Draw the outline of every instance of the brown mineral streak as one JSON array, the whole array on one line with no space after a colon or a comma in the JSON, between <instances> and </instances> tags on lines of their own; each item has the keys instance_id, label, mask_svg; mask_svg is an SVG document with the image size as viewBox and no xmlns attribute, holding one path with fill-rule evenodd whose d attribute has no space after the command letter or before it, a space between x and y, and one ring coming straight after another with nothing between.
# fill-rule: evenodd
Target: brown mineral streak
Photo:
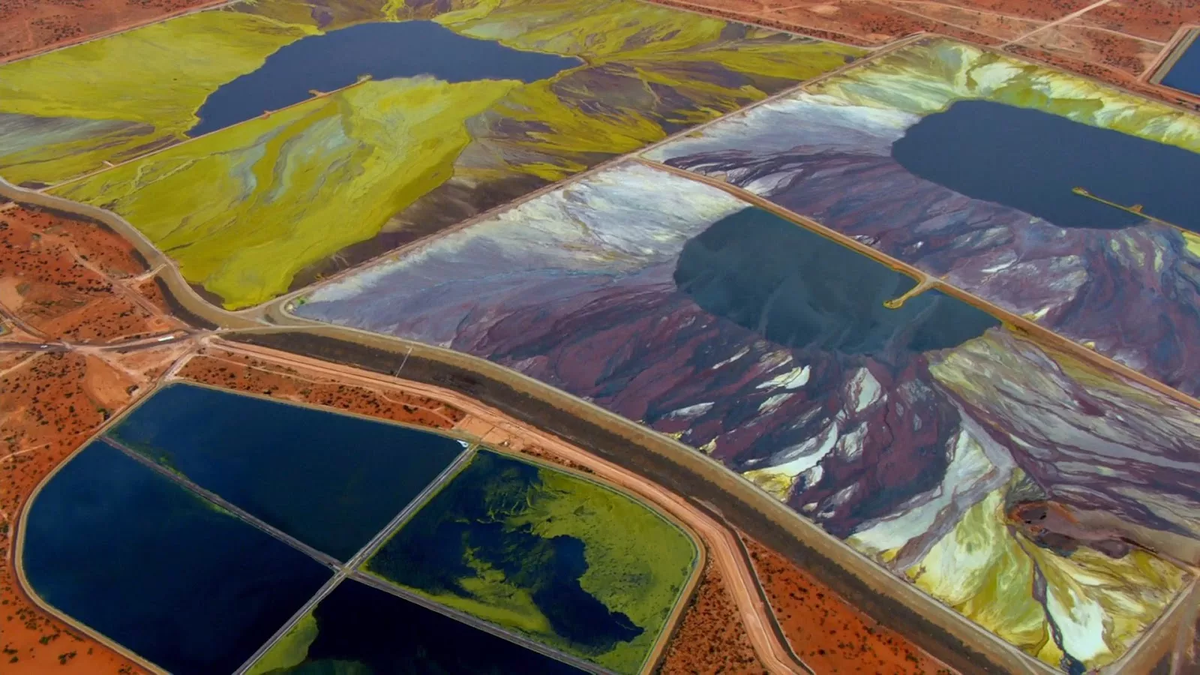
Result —
<instances>
[{"instance_id":1,"label":"brown mineral streak","mask_svg":"<svg viewBox=\"0 0 1200 675\"><path fill-rule=\"evenodd\" d=\"M817 673L865 673L912 674L953 673L951 669L895 632L879 625L782 556L743 534L742 539L750 553L755 571L778 623L797 655Z\"/></svg>"}]
</instances>

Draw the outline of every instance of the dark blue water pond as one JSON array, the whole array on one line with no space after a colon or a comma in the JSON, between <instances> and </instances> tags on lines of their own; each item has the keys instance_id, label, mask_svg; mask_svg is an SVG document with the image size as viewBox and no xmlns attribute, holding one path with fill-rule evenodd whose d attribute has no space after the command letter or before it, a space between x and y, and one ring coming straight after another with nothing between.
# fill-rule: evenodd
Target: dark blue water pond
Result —
<instances>
[{"instance_id":1,"label":"dark blue water pond","mask_svg":"<svg viewBox=\"0 0 1200 675\"><path fill-rule=\"evenodd\" d=\"M428 673L474 675L498 675L508 673L535 673L551 675L583 672L572 667L399 598L349 579L340 585L314 610L318 633L308 650L306 660L292 668L276 670L272 673L330 673L424 675Z\"/></svg>"},{"instance_id":2,"label":"dark blue water pond","mask_svg":"<svg viewBox=\"0 0 1200 675\"><path fill-rule=\"evenodd\" d=\"M1200 95L1200 38L1196 38L1173 66L1166 76L1162 79L1161 84L1194 94Z\"/></svg>"},{"instance_id":3,"label":"dark blue water pond","mask_svg":"<svg viewBox=\"0 0 1200 675\"><path fill-rule=\"evenodd\" d=\"M1000 203L1042 218L1061 227L1115 229L1140 224L1143 218L1072 193L1073 187L1083 187L1092 194L1125 206L1143 204L1145 213L1194 231L1200 231L1200 190L1195 189L1200 171L1200 154L1110 130L1093 127L1052 114L986 101L959 101L943 112L926 116L893 145L892 156L910 172L973 198Z\"/></svg>"},{"instance_id":4,"label":"dark blue water pond","mask_svg":"<svg viewBox=\"0 0 1200 675\"><path fill-rule=\"evenodd\" d=\"M162 390L128 416L110 435L121 443L182 474L200 486L309 545L344 561L352 557L465 449L457 440L422 431L195 386L175 385Z\"/></svg>"},{"instance_id":5,"label":"dark blue water pond","mask_svg":"<svg viewBox=\"0 0 1200 675\"><path fill-rule=\"evenodd\" d=\"M310 98L310 90L329 91L352 84L362 75L370 75L376 80L427 75L452 83L488 79L533 82L581 64L579 59L543 53L520 51L495 42L464 37L432 21L410 21L399 23L367 23L305 38L283 47L267 58L263 66L224 85L210 95L198 112L200 122L188 132L190 136L198 136Z\"/></svg>"},{"instance_id":6,"label":"dark blue water pond","mask_svg":"<svg viewBox=\"0 0 1200 675\"><path fill-rule=\"evenodd\" d=\"M23 561L32 589L51 605L175 674L230 673L249 657L331 576L330 570L305 555L220 510L99 440L86 448L59 471L37 496L27 520Z\"/></svg>"},{"instance_id":7,"label":"dark blue water pond","mask_svg":"<svg viewBox=\"0 0 1200 675\"><path fill-rule=\"evenodd\" d=\"M852 250L761 209L749 208L720 220L684 245L673 276L677 286L706 311L738 323L781 345L799 349L809 348L852 354L893 355L954 347L1000 323L992 316L972 306L934 291L923 292L896 309L887 309L883 302L900 296L917 285L914 280Z\"/></svg>"}]
</instances>

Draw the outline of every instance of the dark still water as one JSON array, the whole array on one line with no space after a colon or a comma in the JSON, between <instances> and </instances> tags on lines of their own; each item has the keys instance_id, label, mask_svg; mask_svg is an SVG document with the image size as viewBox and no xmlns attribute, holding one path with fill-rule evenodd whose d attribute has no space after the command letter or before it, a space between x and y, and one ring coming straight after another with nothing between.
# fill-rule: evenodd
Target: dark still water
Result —
<instances>
[{"instance_id":1,"label":"dark still water","mask_svg":"<svg viewBox=\"0 0 1200 675\"><path fill-rule=\"evenodd\" d=\"M398 23L367 23L305 38L282 48L267 58L263 66L224 85L210 95L198 112L200 122L187 133L195 137L310 98L310 90L329 91L352 84L362 75L370 75L376 80L427 75L452 83L486 79L531 82L550 77L561 71L582 64L575 58L513 49L496 42L465 37L431 21L410 21Z\"/></svg>"},{"instance_id":2,"label":"dark still water","mask_svg":"<svg viewBox=\"0 0 1200 675\"><path fill-rule=\"evenodd\" d=\"M424 675L432 673L451 675L547 674L553 675L583 672L572 667L402 599L352 580L346 580L318 605L312 616L316 619L316 636L309 645L304 660L294 666L269 671L273 673L343 673L359 675Z\"/></svg>"},{"instance_id":3,"label":"dark still water","mask_svg":"<svg viewBox=\"0 0 1200 675\"><path fill-rule=\"evenodd\" d=\"M702 308L752 330L781 345L801 349L809 348L852 354L884 354L952 348L1000 323L984 311L935 291L927 291L908 300L899 309L887 309L883 302L901 296L916 285L914 280L852 250L761 209L749 208L720 220L685 244L673 275L677 286Z\"/></svg>"},{"instance_id":4,"label":"dark still water","mask_svg":"<svg viewBox=\"0 0 1200 675\"><path fill-rule=\"evenodd\" d=\"M1167 74L1160 82L1164 85L1200 96L1200 37L1196 37L1191 44Z\"/></svg>"},{"instance_id":5,"label":"dark still water","mask_svg":"<svg viewBox=\"0 0 1200 675\"><path fill-rule=\"evenodd\" d=\"M68 462L37 496L28 518L23 560L32 589L51 605L175 674L231 673L270 637L331 575L330 570L290 547L216 508L99 440Z\"/></svg>"},{"instance_id":6,"label":"dark still water","mask_svg":"<svg viewBox=\"0 0 1200 675\"><path fill-rule=\"evenodd\" d=\"M1010 206L1065 228L1119 229L1143 222L1138 216L1072 193L1073 187L1082 187L1094 195L1125 206L1143 205L1145 213L1191 230L1200 231L1200 190L1196 189L1200 168L1200 155L1179 148L1080 123L1053 114L986 101L958 101L944 112L927 115L892 146L892 156L910 172L970 197Z\"/></svg>"},{"instance_id":7,"label":"dark still water","mask_svg":"<svg viewBox=\"0 0 1200 675\"><path fill-rule=\"evenodd\" d=\"M168 467L255 516L323 552L347 561L397 514L465 449L458 441L435 434L383 423L195 386L174 385L160 391L121 422L110 435L123 444Z\"/></svg>"}]
</instances>

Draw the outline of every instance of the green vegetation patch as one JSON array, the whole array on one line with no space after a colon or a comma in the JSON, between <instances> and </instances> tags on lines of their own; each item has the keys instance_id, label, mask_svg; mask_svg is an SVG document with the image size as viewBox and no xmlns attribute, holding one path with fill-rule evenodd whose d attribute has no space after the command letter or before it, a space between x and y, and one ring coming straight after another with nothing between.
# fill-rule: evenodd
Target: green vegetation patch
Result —
<instances>
[{"instance_id":1,"label":"green vegetation patch","mask_svg":"<svg viewBox=\"0 0 1200 675\"><path fill-rule=\"evenodd\" d=\"M430 599L539 642L619 672L635 673L640 669L695 566L696 546L684 532L644 505L614 491L574 475L483 451L390 539L366 565L369 572Z\"/></svg>"},{"instance_id":2,"label":"green vegetation patch","mask_svg":"<svg viewBox=\"0 0 1200 675\"><path fill-rule=\"evenodd\" d=\"M275 671L286 671L306 661L309 648L316 639L319 633L318 621L311 611L306 614L281 638L247 671L247 675L262 675Z\"/></svg>"}]
</instances>

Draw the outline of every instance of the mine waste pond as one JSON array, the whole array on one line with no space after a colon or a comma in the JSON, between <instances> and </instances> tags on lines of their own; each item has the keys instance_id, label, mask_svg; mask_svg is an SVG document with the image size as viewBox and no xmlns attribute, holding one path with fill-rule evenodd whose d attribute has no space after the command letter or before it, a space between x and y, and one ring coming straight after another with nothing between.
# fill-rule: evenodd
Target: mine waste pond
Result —
<instances>
[{"instance_id":1,"label":"mine waste pond","mask_svg":"<svg viewBox=\"0 0 1200 675\"><path fill-rule=\"evenodd\" d=\"M300 39L269 56L261 67L222 86L208 97L198 112L200 122L187 133L193 137L214 131L305 100L312 96L310 90L327 92L353 84L360 76L368 75L377 80L427 75L452 83L480 80L519 80L527 83L550 77L559 72L583 64L576 58L514 49L496 42L462 36L432 21L409 21L396 23L366 23Z\"/></svg>"},{"instance_id":2,"label":"mine waste pond","mask_svg":"<svg viewBox=\"0 0 1200 675\"><path fill-rule=\"evenodd\" d=\"M498 675L510 673L566 674L583 672L575 668L385 592L352 580L345 580L253 666L248 675L295 673L344 673L348 674L437 673L460 675Z\"/></svg>"},{"instance_id":3,"label":"mine waste pond","mask_svg":"<svg viewBox=\"0 0 1200 675\"><path fill-rule=\"evenodd\" d=\"M1200 36L1197 36L1171 68L1167 75L1161 80L1161 84L1200 96Z\"/></svg>"},{"instance_id":4,"label":"mine waste pond","mask_svg":"<svg viewBox=\"0 0 1200 675\"><path fill-rule=\"evenodd\" d=\"M634 500L577 476L481 450L466 468L438 491L369 561L366 570L380 578L509 631L625 674L638 672L695 565L695 546L682 531Z\"/></svg>"},{"instance_id":5,"label":"mine waste pond","mask_svg":"<svg viewBox=\"0 0 1200 675\"><path fill-rule=\"evenodd\" d=\"M466 449L462 442L426 431L202 387L176 384L160 390L121 421L107 436L318 550L344 561L349 560Z\"/></svg>"},{"instance_id":6,"label":"mine waste pond","mask_svg":"<svg viewBox=\"0 0 1200 675\"><path fill-rule=\"evenodd\" d=\"M1200 190L1196 190L1200 167L1200 154L1107 129L1094 127L1049 113L987 101L966 100L954 103L944 112L930 114L908 129L904 137L893 144L892 156L910 172L972 198L990 201L1019 209L1064 228L1119 229L1143 223L1143 217L1072 192L1078 186L1097 197L1127 207L1142 205L1146 214L1192 231L1200 231Z\"/></svg>"},{"instance_id":7,"label":"mine waste pond","mask_svg":"<svg viewBox=\"0 0 1200 675\"><path fill-rule=\"evenodd\" d=\"M704 310L755 331L774 343L793 348L808 348L852 354L876 354L901 351L918 352L953 347L978 336L1000 322L982 310L932 290L913 296L896 309L887 309L883 302L899 297L916 286L916 281L848 248L758 208L749 208L721 219L684 245L674 273L675 284Z\"/></svg>"},{"instance_id":8,"label":"mine waste pond","mask_svg":"<svg viewBox=\"0 0 1200 675\"><path fill-rule=\"evenodd\" d=\"M26 524L22 563L33 591L53 607L177 675L233 672L282 626L332 575L330 569L206 501L102 441L95 441L59 469L34 499Z\"/></svg>"}]
</instances>

